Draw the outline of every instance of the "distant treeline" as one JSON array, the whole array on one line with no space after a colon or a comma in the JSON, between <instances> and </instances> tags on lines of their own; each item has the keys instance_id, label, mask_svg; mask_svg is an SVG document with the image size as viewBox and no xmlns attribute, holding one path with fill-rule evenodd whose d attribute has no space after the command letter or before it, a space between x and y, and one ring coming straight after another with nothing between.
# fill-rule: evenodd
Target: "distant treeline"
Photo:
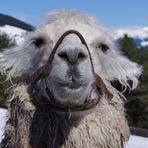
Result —
<instances>
[{"instance_id":1,"label":"distant treeline","mask_svg":"<svg viewBox=\"0 0 148 148\"><path fill-rule=\"evenodd\" d=\"M139 47L141 48L136 47L136 46L133 39L129 37L127 36L129 35L125 35L123 39L121 40L120 44L120 48L127 57L133 61L138 63L143 66L143 72L140 78L140 80L138 88L134 91L130 92L131 91L127 91L125 94L127 99L126 107L128 115L128 119L130 126L132 126L144 128L148 128L148 47Z\"/></svg>"}]
</instances>

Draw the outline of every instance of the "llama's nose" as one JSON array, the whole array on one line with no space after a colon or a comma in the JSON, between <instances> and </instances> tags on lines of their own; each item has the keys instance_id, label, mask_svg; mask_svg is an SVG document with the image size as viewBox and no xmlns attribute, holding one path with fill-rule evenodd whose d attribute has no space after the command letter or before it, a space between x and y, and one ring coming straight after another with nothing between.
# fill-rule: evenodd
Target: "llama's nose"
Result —
<instances>
[{"instance_id":1,"label":"llama's nose","mask_svg":"<svg viewBox=\"0 0 148 148\"><path fill-rule=\"evenodd\" d=\"M82 62L87 59L88 55L87 54L84 50L84 49L79 48L75 48L73 49L66 49L59 52L58 55L61 59L67 61L69 63L74 64Z\"/></svg>"}]
</instances>

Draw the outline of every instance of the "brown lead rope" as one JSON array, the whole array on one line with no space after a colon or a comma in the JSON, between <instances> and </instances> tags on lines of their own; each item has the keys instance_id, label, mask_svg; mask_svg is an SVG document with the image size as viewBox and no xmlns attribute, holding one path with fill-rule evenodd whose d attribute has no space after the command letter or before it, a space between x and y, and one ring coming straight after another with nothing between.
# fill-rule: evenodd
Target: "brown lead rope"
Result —
<instances>
[{"instance_id":1,"label":"brown lead rope","mask_svg":"<svg viewBox=\"0 0 148 148\"><path fill-rule=\"evenodd\" d=\"M32 76L32 80L31 85L34 86L39 80L48 76L52 67L52 62L54 58L54 56L58 48L62 42L65 37L70 34L74 34L78 36L82 43L87 48L91 63L92 69L92 71L94 75L96 80L95 84L97 88L99 91L100 92L106 94L107 98L110 100L111 100L113 96L108 90L100 77L95 73L93 64L92 59L90 52L90 51L86 42L84 38L78 31L74 30L69 30L64 33L63 34L58 40L53 49L48 59L48 60L47 64L46 64L37 70Z\"/></svg>"}]
</instances>

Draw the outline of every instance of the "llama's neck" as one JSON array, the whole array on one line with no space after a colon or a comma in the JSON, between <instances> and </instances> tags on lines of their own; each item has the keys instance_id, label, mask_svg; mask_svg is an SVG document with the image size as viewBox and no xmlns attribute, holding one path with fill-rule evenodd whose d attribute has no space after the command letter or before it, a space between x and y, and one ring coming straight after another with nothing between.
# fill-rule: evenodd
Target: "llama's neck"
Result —
<instances>
[{"instance_id":1,"label":"llama's neck","mask_svg":"<svg viewBox=\"0 0 148 148\"><path fill-rule=\"evenodd\" d=\"M47 107L49 106L45 106L43 105L39 107L34 114L34 115L31 127L31 140L30 142L33 148L48 147L46 146L53 148L58 148L64 143L68 136L70 132L73 127L78 125L80 121L80 117L79 119L72 119L68 120L67 118L63 117L60 116L55 113L53 113L55 112Z\"/></svg>"}]
</instances>

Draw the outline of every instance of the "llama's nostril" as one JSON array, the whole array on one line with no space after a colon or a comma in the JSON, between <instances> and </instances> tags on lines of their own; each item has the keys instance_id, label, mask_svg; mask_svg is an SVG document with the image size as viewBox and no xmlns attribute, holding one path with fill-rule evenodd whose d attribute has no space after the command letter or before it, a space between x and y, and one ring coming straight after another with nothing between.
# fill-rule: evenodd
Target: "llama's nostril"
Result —
<instances>
[{"instance_id":1,"label":"llama's nostril","mask_svg":"<svg viewBox=\"0 0 148 148\"><path fill-rule=\"evenodd\" d=\"M88 57L86 56L88 55L83 54L85 53L79 52L78 55L77 60L78 58L78 61L83 60Z\"/></svg>"},{"instance_id":2,"label":"llama's nostril","mask_svg":"<svg viewBox=\"0 0 148 148\"><path fill-rule=\"evenodd\" d=\"M63 59L68 61L68 56L66 52L61 52L63 53L59 53L58 56Z\"/></svg>"}]
</instances>

